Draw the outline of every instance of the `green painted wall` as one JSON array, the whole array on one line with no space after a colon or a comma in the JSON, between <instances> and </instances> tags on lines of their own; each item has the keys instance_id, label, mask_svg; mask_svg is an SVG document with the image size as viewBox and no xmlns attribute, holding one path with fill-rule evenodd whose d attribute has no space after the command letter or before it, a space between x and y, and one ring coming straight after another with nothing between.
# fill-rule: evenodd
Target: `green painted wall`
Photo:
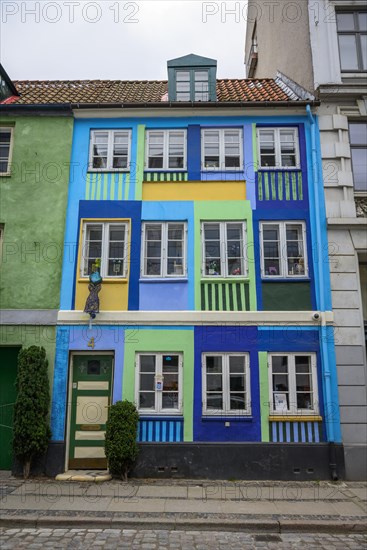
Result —
<instances>
[{"instance_id":1,"label":"green painted wall","mask_svg":"<svg viewBox=\"0 0 367 550\"><path fill-rule=\"evenodd\" d=\"M206 220L219 221L227 221L237 220L246 221L247 237L247 260L248 268L249 288L250 310L257 310L256 295L254 249L252 214L251 206L249 201L196 201L194 206L195 228L195 310L201 310L201 222ZM240 282L240 279L231 279L236 281Z\"/></svg>"},{"instance_id":2,"label":"green painted wall","mask_svg":"<svg viewBox=\"0 0 367 550\"><path fill-rule=\"evenodd\" d=\"M184 428L184 441L193 441L193 399L194 377L194 332L193 327L187 327L187 329L172 330L160 330L138 329L138 334L136 329L125 331L125 346L124 361L123 384L123 398L135 402L135 373L136 375L135 361L136 353L141 352L183 352L183 406Z\"/></svg>"},{"instance_id":3,"label":"green painted wall","mask_svg":"<svg viewBox=\"0 0 367 550\"><path fill-rule=\"evenodd\" d=\"M53 371L55 356L56 334L56 327L39 325L34 326L30 325L0 325L0 347L7 346L18 346L25 348L35 345L36 346L43 346L46 352L46 356L48 360L48 371L50 386L50 390L52 389L53 377Z\"/></svg>"},{"instance_id":4,"label":"green painted wall","mask_svg":"<svg viewBox=\"0 0 367 550\"><path fill-rule=\"evenodd\" d=\"M270 408L269 403L269 384L268 373L267 352L259 352L259 372L260 394L261 427L261 440L265 442L269 442L269 420L268 420Z\"/></svg>"},{"instance_id":5,"label":"green painted wall","mask_svg":"<svg viewBox=\"0 0 367 550\"><path fill-rule=\"evenodd\" d=\"M269 311L308 311L312 310L311 292L310 283L306 282L293 282L291 283L285 282L262 283L263 309Z\"/></svg>"},{"instance_id":6,"label":"green painted wall","mask_svg":"<svg viewBox=\"0 0 367 550\"><path fill-rule=\"evenodd\" d=\"M0 303L2 309L58 309L59 301L63 244L69 177L69 166L71 150L73 119L68 117L27 116L29 117L1 117L0 125L14 125L14 135L12 165L12 175L8 177L0 177L0 223L4 224L4 236L0 288Z\"/></svg>"}]
</instances>

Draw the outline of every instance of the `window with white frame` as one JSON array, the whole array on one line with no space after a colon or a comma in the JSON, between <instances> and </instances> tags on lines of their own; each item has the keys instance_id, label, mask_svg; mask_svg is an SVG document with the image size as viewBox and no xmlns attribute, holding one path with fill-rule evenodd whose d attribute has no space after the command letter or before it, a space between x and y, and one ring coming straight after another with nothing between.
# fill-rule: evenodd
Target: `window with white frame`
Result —
<instances>
[{"instance_id":1,"label":"window with white frame","mask_svg":"<svg viewBox=\"0 0 367 550\"><path fill-rule=\"evenodd\" d=\"M182 413L182 353L138 353L136 361L136 368L137 372L136 381L136 401L138 409L140 413L177 414Z\"/></svg>"},{"instance_id":2,"label":"window with white frame","mask_svg":"<svg viewBox=\"0 0 367 550\"><path fill-rule=\"evenodd\" d=\"M13 136L13 128L9 127L0 127L0 175L10 175L11 158L12 154Z\"/></svg>"},{"instance_id":3,"label":"window with white frame","mask_svg":"<svg viewBox=\"0 0 367 550\"><path fill-rule=\"evenodd\" d=\"M354 187L354 191L367 193L367 122L351 122L349 124L349 132L352 163Z\"/></svg>"},{"instance_id":4,"label":"window with white frame","mask_svg":"<svg viewBox=\"0 0 367 550\"><path fill-rule=\"evenodd\" d=\"M202 371L203 375L202 379L203 395L203 414L208 415L227 415L250 414L250 385L249 362L248 353L205 353L202 357Z\"/></svg>"},{"instance_id":5,"label":"window with white frame","mask_svg":"<svg viewBox=\"0 0 367 550\"><path fill-rule=\"evenodd\" d=\"M270 399L270 406L271 414L295 414L299 413L312 414L318 414L319 410L318 403L316 356L314 353L276 353L268 355Z\"/></svg>"},{"instance_id":6,"label":"window with white frame","mask_svg":"<svg viewBox=\"0 0 367 550\"><path fill-rule=\"evenodd\" d=\"M247 266L245 253L246 241L246 226L245 222L235 221L223 221L221 222L202 222L202 226L201 230L202 236L202 275L205 277L245 277L247 273Z\"/></svg>"},{"instance_id":7,"label":"window with white frame","mask_svg":"<svg viewBox=\"0 0 367 550\"><path fill-rule=\"evenodd\" d=\"M189 70L176 70L176 101L209 101L209 73L207 69L193 69Z\"/></svg>"},{"instance_id":8,"label":"window with white frame","mask_svg":"<svg viewBox=\"0 0 367 550\"><path fill-rule=\"evenodd\" d=\"M337 11L336 16L339 50L341 71L350 72L356 72L367 71L367 11L347 11L345 12Z\"/></svg>"},{"instance_id":9,"label":"window with white frame","mask_svg":"<svg viewBox=\"0 0 367 550\"><path fill-rule=\"evenodd\" d=\"M127 267L127 260L128 224L117 222L105 222L101 223L97 222L85 222L83 228L83 245L81 263L81 277L88 277L93 271L99 271L102 277L111 278L122 277L126 277Z\"/></svg>"},{"instance_id":10,"label":"window with white frame","mask_svg":"<svg viewBox=\"0 0 367 550\"><path fill-rule=\"evenodd\" d=\"M201 131L202 153L202 169L237 170L242 168L243 162L242 144L243 138L242 129L205 129Z\"/></svg>"},{"instance_id":11,"label":"window with white frame","mask_svg":"<svg viewBox=\"0 0 367 550\"><path fill-rule=\"evenodd\" d=\"M186 169L186 130L146 130L146 169L151 170L182 170Z\"/></svg>"},{"instance_id":12,"label":"window with white frame","mask_svg":"<svg viewBox=\"0 0 367 550\"><path fill-rule=\"evenodd\" d=\"M300 164L299 155L299 151L298 132L297 128L257 128L258 144L259 168L299 168Z\"/></svg>"},{"instance_id":13,"label":"window with white frame","mask_svg":"<svg viewBox=\"0 0 367 550\"><path fill-rule=\"evenodd\" d=\"M142 244L142 275L145 277L181 277L186 276L187 271L186 262L186 242L187 224L184 222L145 222L142 229L143 233Z\"/></svg>"},{"instance_id":14,"label":"window with white frame","mask_svg":"<svg viewBox=\"0 0 367 550\"><path fill-rule=\"evenodd\" d=\"M92 130L90 136L90 144L89 171L126 171L130 169L131 130Z\"/></svg>"},{"instance_id":15,"label":"window with white frame","mask_svg":"<svg viewBox=\"0 0 367 550\"><path fill-rule=\"evenodd\" d=\"M262 277L274 277L287 278L308 277L308 267L306 249L306 230L304 222L294 221L284 221L280 222L270 221L260 223L261 261L261 265Z\"/></svg>"}]
</instances>

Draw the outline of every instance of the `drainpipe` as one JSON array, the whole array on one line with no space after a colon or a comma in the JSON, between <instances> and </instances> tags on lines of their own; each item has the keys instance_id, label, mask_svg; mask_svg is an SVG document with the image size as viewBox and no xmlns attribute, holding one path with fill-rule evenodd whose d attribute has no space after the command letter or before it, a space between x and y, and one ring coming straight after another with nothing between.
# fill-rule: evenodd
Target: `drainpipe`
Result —
<instances>
[{"instance_id":1,"label":"drainpipe","mask_svg":"<svg viewBox=\"0 0 367 550\"><path fill-rule=\"evenodd\" d=\"M323 185L319 180L318 161L316 143L316 131L315 120L311 110L310 105L306 105L306 110L311 127L311 148L312 158L313 186L316 216L315 216L317 249L317 273L319 296L319 304L321 312L321 322L320 331L322 362L322 376L325 388L326 406L326 419L327 431L329 442L329 464L331 477L335 482L338 478L336 463L336 458L334 428L332 415L333 413L332 406L331 375L328 350L328 333L325 316L325 294L323 282L323 261L321 244L322 240L321 224L319 214L320 210L319 185Z\"/></svg>"}]
</instances>

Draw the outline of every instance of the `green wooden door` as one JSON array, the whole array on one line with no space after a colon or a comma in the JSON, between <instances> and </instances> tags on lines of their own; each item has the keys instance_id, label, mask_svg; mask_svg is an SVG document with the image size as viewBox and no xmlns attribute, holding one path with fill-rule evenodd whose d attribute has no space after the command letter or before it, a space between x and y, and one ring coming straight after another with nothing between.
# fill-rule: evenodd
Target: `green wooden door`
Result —
<instances>
[{"instance_id":1,"label":"green wooden door","mask_svg":"<svg viewBox=\"0 0 367 550\"><path fill-rule=\"evenodd\" d=\"M12 451L13 423L14 406L17 394L15 386L15 382L17 373L17 358L21 347L0 347L0 469L11 469L13 456Z\"/></svg>"},{"instance_id":2,"label":"green wooden door","mask_svg":"<svg viewBox=\"0 0 367 550\"><path fill-rule=\"evenodd\" d=\"M69 453L69 469L107 468L107 463L104 451L104 444L106 423L111 397L113 365L113 355L100 355L96 354L86 355L74 355L72 363L72 384Z\"/></svg>"}]
</instances>

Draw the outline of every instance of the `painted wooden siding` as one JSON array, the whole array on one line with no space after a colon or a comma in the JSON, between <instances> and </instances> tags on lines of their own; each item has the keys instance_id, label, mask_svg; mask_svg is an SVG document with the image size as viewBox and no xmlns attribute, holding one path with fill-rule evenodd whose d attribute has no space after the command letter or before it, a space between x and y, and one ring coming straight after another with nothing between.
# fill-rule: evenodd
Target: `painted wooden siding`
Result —
<instances>
[{"instance_id":1,"label":"painted wooden siding","mask_svg":"<svg viewBox=\"0 0 367 550\"><path fill-rule=\"evenodd\" d=\"M144 181L150 182L153 181L161 182L188 181L188 174L184 172L144 172Z\"/></svg>"},{"instance_id":2,"label":"painted wooden siding","mask_svg":"<svg viewBox=\"0 0 367 550\"><path fill-rule=\"evenodd\" d=\"M183 441L183 418L155 418L140 418L138 432L138 442L179 442Z\"/></svg>"},{"instance_id":3,"label":"painted wooden siding","mask_svg":"<svg viewBox=\"0 0 367 550\"><path fill-rule=\"evenodd\" d=\"M303 201L304 197L302 174L302 171L286 171L282 172L274 171L262 171L257 173L257 199L260 201Z\"/></svg>"},{"instance_id":4,"label":"painted wooden siding","mask_svg":"<svg viewBox=\"0 0 367 550\"><path fill-rule=\"evenodd\" d=\"M292 422L288 421L276 421L274 422L270 422L270 436L272 442L284 442L305 443L303 442L317 443L322 440L322 434L321 423L309 421Z\"/></svg>"},{"instance_id":5,"label":"painted wooden siding","mask_svg":"<svg viewBox=\"0 0 367 550\"><path fill-rule=\"evenodd\" d=\"M85 200L129 200L130 183L131 179L130 173L123 173L88 173L86 178L85 193Z\"/></svg>"},{"instance_id":6,"label":"painted wooden siding","mask_svg":"<svg viewBox=\"0 0 367 550\"><path fill-rule=\"evenodd\" d=\"M249 311L250 307L249 300L249 288L247 282L212 282L201 281L201 310L206 311Z\"/></svg>"}]
</instances>

